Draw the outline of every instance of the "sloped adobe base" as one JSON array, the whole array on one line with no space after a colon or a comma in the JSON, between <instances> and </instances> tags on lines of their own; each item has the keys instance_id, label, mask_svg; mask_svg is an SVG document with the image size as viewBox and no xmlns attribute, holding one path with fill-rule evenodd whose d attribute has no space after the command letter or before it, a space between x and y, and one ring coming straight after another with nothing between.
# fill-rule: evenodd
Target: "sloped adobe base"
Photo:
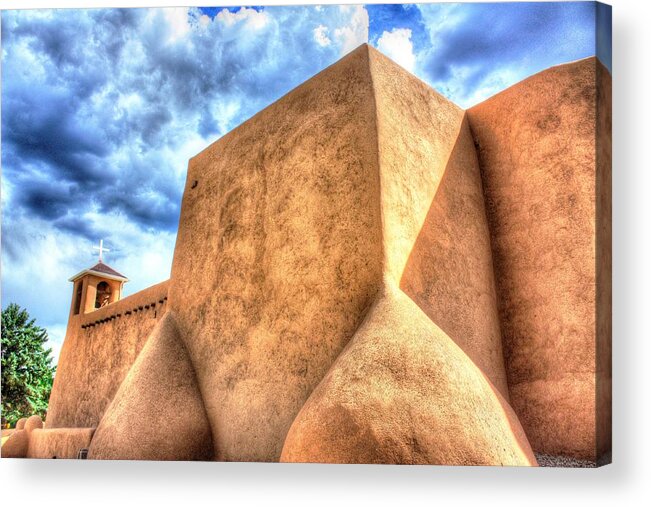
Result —
<instances>
[{"instance_id":1,"label":"sloped adobe base","mask_svg":"<svg viewBox=\"0 0 651 507\"><path fill-rule=\"evenodd\" d=\"M372 307L365 321L305 405L292 425L284 446L281 461L294 462L469 465L535 465L536 461L522 429L512 409L486 377L451 339L443 332L400 290L389 285Z\"/></svg>"},{"instance_id":2,"label":"sloped adobe base","mask_svg":"<svg viewBox=\"0 0 651 507\"><path fill-rule=\"evenodd\" d=\"M201 397L196 385L194 372L185 350L178 336L172 315L168 313L159 322L100 423L91 444L88 458L94 459L175 460L209 460L212 456L212 439Z\"/></svg>"}]
</instances>

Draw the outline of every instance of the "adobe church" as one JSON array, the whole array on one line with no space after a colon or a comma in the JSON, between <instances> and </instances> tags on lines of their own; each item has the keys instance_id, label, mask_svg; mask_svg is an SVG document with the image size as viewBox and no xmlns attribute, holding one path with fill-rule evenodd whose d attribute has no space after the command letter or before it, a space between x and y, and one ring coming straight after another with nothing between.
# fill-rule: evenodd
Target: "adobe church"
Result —
<instances>
[{"instance_id":1,"label":"adobe church","mask_svg":"<svg viewBox=\"0 0 651 507\"><path fill-rule=\"evenodd\" d=\"M536 455L563 456L598 463L607 462L610 448L611 320L611 76L595 57L547 69L464 111L368 45L363 45L231 131L190 160L170 279L122 299L125 276L101 261L73 276L69 322L45 423L29 417L1 448L3 457L475 465L537 465Z\"/></svg>"}]
</instances>

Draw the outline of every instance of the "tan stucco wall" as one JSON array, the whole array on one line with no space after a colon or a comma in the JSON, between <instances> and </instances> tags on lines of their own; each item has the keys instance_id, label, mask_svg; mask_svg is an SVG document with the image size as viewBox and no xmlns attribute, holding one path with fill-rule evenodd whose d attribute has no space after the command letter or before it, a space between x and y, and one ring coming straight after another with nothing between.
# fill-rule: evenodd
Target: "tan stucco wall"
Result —
<instances>
[{"instance_id":1,"label":"tan stucco wall","mask_svg":"<svg viewBox=\"0 0 651 507\"><path fill-rule=\"evenodd\" d=\"M23 458L27 455L29 444L29 435L27 431L23 429L16 429L2 445L0 452L0 456L3 458Z\"/></svg>"},{"instance_id":2,"label":"tan stucco wall","mask_svg":"<svg viewBox=\"0 0 651 507\"><path fill-rule=\"evenodd\" d=\"M445 267L453 266L455 255L470 255L482 269L490 269L491 261L478 169L464 112L367 46L363 46L248 121L191 160L182 209L170 290L170 311L174 313L194 366L213 432L216 459L269 461L278 460L290 424L307 398L359 326L382 285L399 282L427 216L438 187L459 138L471 156L455 156L453 169L470 173L462 190L467 195L458 207L466 221L479 220L477 228L461 233L469 236L456 251L437 250ZM448 325L457 341L472 353L507 398L492 275L484 272L458 277L463 266L440 271L440 291L453 293L446 307L428 298L427 287L420 301L435 317L457 310L457 325ZM469 306L463 290L484 295L479 309L489 308L488 316L478 314L474 299ZM423 265L414 265L407 279L423 281ZM464 288L469 278L475 285Z\"/></svg>"},{"instance_id":3,"label":"tan stucco wall","mask_svg":"<svg viewBox=\"0 0 651 507\"><path fill-rule=\"evenodd\" d=\"M158 319L166 312L167 280L98 310L72 317L69 322L65 340L61 352L46 421L48 428L77 427L96 427L101 417L133 363Z\"/></svg>"},{"instance_id":4,"label":"tan stucco wall","mask_svg":"<svg viewBox=\"0 0 651 507\"><path fill-rule=\"evenodd\" d=\"M421 81L405 71L376 50L369 48L371 69L377 106L383 236L386 274L410 296L432 320L452 338L486 374L507 400L508 395L494 285L490 239L486 218L479 168L465 112Z\"/></svg>"},{"instance_id":5,"label":"tan stucco wall","mask_svg":"<svg viewBox=\"0 0 651 507\"><path fill-rule=\"evenodd\" d=\"M355 331L381 284L381 227L379 207L379 183L374 100L366 49L354 52L305 83L216 142L190 161L173 264L169 303L194 366L214 435L216 460L278 461L285 436L299 409Z\"/></svg>"},{"instance_id":6,"label":"tan stucco wall","mask_svg":"<svg viewBox=\"0 0 651 507\"><path fill-rule=\"evenodd\" d=\"M421 311L419 307L389 281L355 335L299 413L286 440L281 460L291 462L356 463L535 466L536 461L525 434L509 404L486 379L484 374L452 340Z\"/></svg>"},{"instance_id":7,"label":"tan stucco wall","mask_svg":"<svg viewBox=\"0 0 651 507\"><path fill-rule=\"evenodd\" d=\"M511 401L535 450L551 454L559 454L591 459L596 459L595 410L597 276L595 251L597 211L596 200L596 58L591 58L548 69L500 93L468 111L478 150L491 235L506 363ZM603 190L601 210L608 210L609 199Z\"/></svg>"}]
</instances>

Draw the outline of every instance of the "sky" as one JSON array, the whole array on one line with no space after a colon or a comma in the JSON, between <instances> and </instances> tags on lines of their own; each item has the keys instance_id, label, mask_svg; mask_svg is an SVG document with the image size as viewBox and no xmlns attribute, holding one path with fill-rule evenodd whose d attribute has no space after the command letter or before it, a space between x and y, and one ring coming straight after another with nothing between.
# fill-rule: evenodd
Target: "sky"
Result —
<instances>
[{"instance_id":1,"label":"sky","mask_svg":"<svg viewBox=\"0 0 651 507\"><path fill-rule=\"evenodd\" d=\"M162 9L105 9L11 10L2 12L1 158L2 256L2 308L15 301L27 310L47 330L56 361L63 341L72 293L69 277L94 264L98 258L92 247L102 239L109 249L104 261L130 278L124 295L131 294L169 277L188 159L266 106L366 41L465 109L547 67L597 54L595 19L610 23L610 10L600 10L597 17L595 3L426 4L168 8ZM610 69L610 29L600 27L599 58Z\"/></svg>"}]
</instances>

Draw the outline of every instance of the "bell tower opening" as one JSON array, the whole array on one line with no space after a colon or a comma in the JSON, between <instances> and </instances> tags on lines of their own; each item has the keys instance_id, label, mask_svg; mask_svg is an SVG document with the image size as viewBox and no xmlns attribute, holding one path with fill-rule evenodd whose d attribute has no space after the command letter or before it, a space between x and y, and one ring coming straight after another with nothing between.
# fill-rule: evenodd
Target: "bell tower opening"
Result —
<instances>
[{"instance_id":1,"label":"bell tower opening","mask_svg":"<svg viewBox=\"0 0 651 507\"><path fill-rule=\"evenodd\" d=\"M95 304L95 309L103 307L107 305L111 302L111 289L109 285L106 281L102 281L97 284Z\"/></svg>"}]
</instances>

